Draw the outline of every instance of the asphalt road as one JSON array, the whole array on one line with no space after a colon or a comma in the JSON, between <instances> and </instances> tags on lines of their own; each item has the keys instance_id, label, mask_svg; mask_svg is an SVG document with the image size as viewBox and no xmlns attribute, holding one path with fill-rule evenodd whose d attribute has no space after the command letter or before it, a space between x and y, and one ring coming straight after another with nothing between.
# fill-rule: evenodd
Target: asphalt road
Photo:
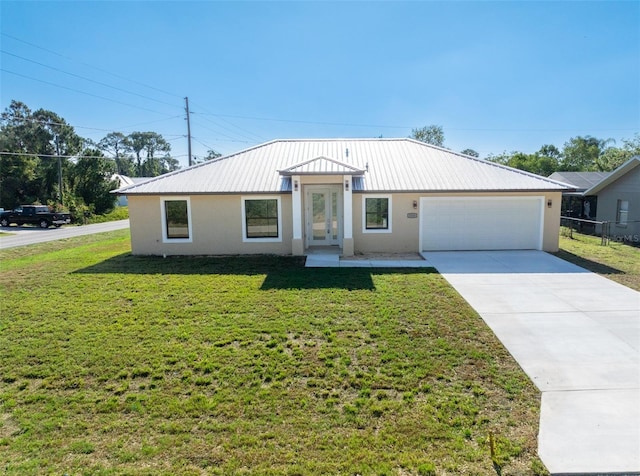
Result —
<instances>
[{"instance_id":1,"label":"asphalt road","mask_svg":"<svg viewBox=\"0 0 640 476\"><path fill-rule=\"evenodd\" d=\"M33 226L12 226L5 228L0 228L1 232L11 233L11 235L0 235L0 249L6 249L62 239L129 228L129 219L124 220L81 226L67 226L59 228L53 228L43 229Z\"/></svg>"}]
</instances>

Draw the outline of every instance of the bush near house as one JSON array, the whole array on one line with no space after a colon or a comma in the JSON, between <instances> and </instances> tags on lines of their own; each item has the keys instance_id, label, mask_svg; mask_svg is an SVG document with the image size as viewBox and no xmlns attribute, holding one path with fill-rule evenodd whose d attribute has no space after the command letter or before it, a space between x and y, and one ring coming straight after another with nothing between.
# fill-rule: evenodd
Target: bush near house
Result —
<instances>
[{"instance_id":1,"label":"bush near house","mask_svg":"<svg viewBox=\"0 0 640 476\"><path fill-rule=\"evenodd\" d=\"M325 474L494 474L498 465L502 475L544 474L544 469L535 455L540 395L490 330L440 275L429 270L305 269L298 257L156 258L131 256L127 230L1 251L0 300L3 304L0 334L0 450L5 474ZM495 454L493 462L487 437L493 434Z\"/></svg>"},{"instance_id":2,"label":"bush near house","mask_svg":"<svg viewBox=\"0 0 640 476\"><path fill-rule=\"evenodd\" d=\"M121 220L129 218L128 207L117 207L110 212L105 214L99 215L90 215L86 220L87 224L101 223Z\"/></svg>"}]
</instances>

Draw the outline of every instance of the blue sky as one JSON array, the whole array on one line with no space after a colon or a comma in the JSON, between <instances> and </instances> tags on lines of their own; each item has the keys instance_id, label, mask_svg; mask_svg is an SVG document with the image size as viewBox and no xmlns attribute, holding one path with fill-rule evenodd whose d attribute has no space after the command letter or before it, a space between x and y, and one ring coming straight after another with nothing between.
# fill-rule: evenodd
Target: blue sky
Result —
<instances>
[{"instance_id":1,"label":"blue sky","mask_svg":"<svg viewBox=\"0 0 640 476\"><path fill-rule=\"evenodd\" d=\"M190 97L194 155L203 155L209 147L226 154L276 138L356 137L407 137L413 128L436 123L444 127L446 147L456 150L472 148L484 156L514 150L533 152L548 143L561 147L571 136L588 135L620 141L640 131L640 2L139 2L0 2L1 34L0 105L3 111L13 98L25 102L31 109L51 109L72 124L80 135L98 140L110 131L152 130L165 135L183 165L187 164L183 97Z\"/></svg>"}]
</instances>

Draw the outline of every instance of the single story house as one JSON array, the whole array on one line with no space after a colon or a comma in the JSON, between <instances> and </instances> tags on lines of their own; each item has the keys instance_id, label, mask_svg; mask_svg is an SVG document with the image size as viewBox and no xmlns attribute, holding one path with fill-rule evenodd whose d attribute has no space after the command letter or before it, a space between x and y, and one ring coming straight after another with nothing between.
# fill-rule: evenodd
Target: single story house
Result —
<instances>
[{"instance_id":1,"label":"single story house","mask_svg":"<svg viewBox=\"0 0 640 476\"><path fill-rule=\"evenodd\" d=\"M556 172L548 178L569 184L575 187L575 192L566 192L563 196L563 216L567 216L592 220L609 222L609 234L612 239L640 244L640 156L635 156L611 172ZM595 233L600 233L601 229L599 225L594 228Z\"/></svg>"},{"instance_id":2,"label":"single story house","mask_svg":"<svg viewBox=\"0 0 640 476\"><path fill-rule=\"evenodd\" d=\"M571 187L550 179L409 139L342 139L276 140L119 189L115 193L128 196L131 230L132 253L139 255L305 254L317 247L330 248L345 256L370 252L416 252L426 250L454 250L529 249L558 251L561 193Z\"/></svg>"}]
</instances>

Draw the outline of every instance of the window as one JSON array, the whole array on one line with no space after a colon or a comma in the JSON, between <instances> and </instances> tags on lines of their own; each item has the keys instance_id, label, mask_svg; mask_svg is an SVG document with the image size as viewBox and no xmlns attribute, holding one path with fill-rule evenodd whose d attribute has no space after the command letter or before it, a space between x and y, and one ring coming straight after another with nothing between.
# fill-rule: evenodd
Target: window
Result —
<instances>
[{"instance_id":1,"label":"window","mask_svg":"<svg viewBox=\"0 0 640 476\"><path fill-rule=\"evenodd\" d=\"M281 210L280 199L277 197L253 198L242 198L243 241L281 241Z\"/></svg>"},{"instance_id":2,"label":"window","mask_svg":"<svg viewBox=\"0 0 640 476\"><path fill-rule=\"evenodd\" d=\"M390 196L365 196L363 199L363 232L367 233L384 232L391 232L391 200Z\"/></svg>"},{"instance_id":3,"label":"window","mask_svg":"<svg viewBox=\"0 0 640 476\"><path fill-rule=\"evenodd\" d=\"M628 214L629 202L625 200L617 200L616 223L616 224L621 225L627 225L628 218Z\"/></svg>"},{"instance_id":4,"label":"window","mask_svg":"<svg viewBox=\"0 0 640 476\"><path fill-rule=\"evenodd\" d=\"M163 224L163 242L192 242L192 237L191 226L190 203L188 198L183 198L178 197L174 198L165 198L161 199L161 208Z\"/></svg>"}]
</instances>

